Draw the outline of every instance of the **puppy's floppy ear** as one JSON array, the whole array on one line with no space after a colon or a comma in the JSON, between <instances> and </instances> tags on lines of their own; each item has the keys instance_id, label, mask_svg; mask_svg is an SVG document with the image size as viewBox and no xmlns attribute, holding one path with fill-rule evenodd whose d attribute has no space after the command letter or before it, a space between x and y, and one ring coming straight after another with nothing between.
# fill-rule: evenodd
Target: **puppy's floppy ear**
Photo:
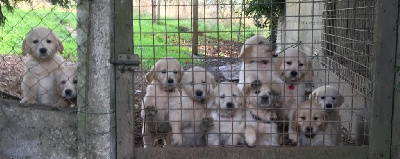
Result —
<instances>
[{"instance_id":1,"label":"puppy's floppy ear","mask_svg":"<svg viewBox=\"0 0 400 159\"><path fill-rule=\"evenodd\" d=\"M22 54L23 56L27 55L27 54L29 51L29 47L26 43L26 37L23 41L22 46Z\"/></svg>"},{"instance_id":2,"label":"puppy's floppy ear","mask_svg":"<svg viewBox=\"0 0 400 159\"><path fill-rule=\"evenodd\" d=\"M152 67L149 72L145 75L146 80L148 84L152 83L154 76L155 66L152 66Z\"/></svg>"},{"instance_id":3,"label":"puppy's floppy ear","mask_svg":"<svg viewBox=\"0 0 400 159\"><path fill-rule=\"evenodd\" d=\"M248 63L250 63L252 56L251 58L251 53L253 49L254 45L244 43L241 49L241 51L239 57L240 58L241 58L243 62L247 64Z\"/></svg>"},{"instance_id":4,"label":"puppy's floppy ear","mask_svg":"<svg viewBox=\"0 0 400 159\"><path fill-rule=\"evenodd\" d=\"M344 97L339 93L337 97L338 101L337 99L337 105L334 107L338 107L337 108L341 106L344 102Z\"/></svg>"},{"instance_id":5,"label":"puppy's floppy ear","mask_svg":"<svg viewBox=\"0 0 400 159\"><path fill-rule=\"evenodd\" d=\"M179 71L179 74L177 82L180 83L181 83L182 77L183 79L184 71L182 70L185 70L181 67Z\"/></svg>"},{"instance_id":6,"label":"puppy's floppy ear","mask_svg":"<svg viewBox=\"0 0 400 159\"><path fill-rule=\"evenodd\" d=\"M57 51L61 54L63 54L64 47L62 43L58 37L54 35L54 32L53 34L56 39L57 43Z\"/></svg>"},{"instance_id":7,"label":"puppy's floppy ear","mask_svg":"<svg viewBox=\"0 0 400 159\"><path fill-rule=\"evenodd\" d=\"M309 95L309 99L314 102L317 102L318 94L317 96L318 93L317 92L319 91L315 90Z\"/></svg>"},{"instance_id":8,"label":"puppy's floppy ear","mask_svg":"<svg viewBox=\"0 0 400 159\"><path fill-rule=\"evenodd\" d=\"M275 70L280 74L279 71L280 73L280 68L284 60L284 57L282 56L276 56L278 57L273 57L275 58L274 63Z\"/></svg>"},{"instance_id":9,"label":"puppy's floppy ear","mask_svg":"<svg viewBox=\"0 0 400 159\"><path fill-rule=\"evenodd\" d=\"M214 76L210 73L207 72L207 76L208 80L207 82L211 82L212 89L215 89L216 87L216 82Z\"/></svg>"},{"instance_id":10,"label":"puppy's floppy ear","mask_svg":"<svg viewBox=\"0 0 400 159\"><path fill-rule=\"evenodd\" d=\"M298 121L297 116L297 110L295 110L292 116L292 121L290 121L290 127L297 132L299 132L298 126L298 122L297 119Z\"/></svg>"},{"instance_id":11,"label":"puppy's floppy ear","mask_svg":"<svg viewBox=\"0 0 400 159\"><path fill-rule=\"evenodd\" d=\"M312 62L310 61L308 61L307 64L306 70L307 68L306 72L307 70L306 74L305 74L303 79L306 81L312 81L312 79L314 75L313 71Z\"/></svg>"}]
</instances>

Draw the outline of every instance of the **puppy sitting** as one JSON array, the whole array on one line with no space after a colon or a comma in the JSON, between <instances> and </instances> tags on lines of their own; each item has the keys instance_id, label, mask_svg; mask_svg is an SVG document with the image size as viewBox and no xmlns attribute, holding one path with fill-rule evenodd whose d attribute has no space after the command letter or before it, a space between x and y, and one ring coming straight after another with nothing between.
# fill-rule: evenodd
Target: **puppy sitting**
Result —
<instances>
[{"instance_id":1,"label":"puppy sitting","mask_svg":"<svg viewBox=\"0 0 400 159\"><path fill-rule=\"evenodd\" d=\"M178 104L174 105L170 105L169 114L170 123L171 127L172 139L172 145L181 146L179 145L190 146L194 146L205 145L205 141L204 136L209 129L213 127L213 121L210 115L210 112L207 108L207 106L210 102L211 96L211 92L215 87L215 81L213 76L204 69L200 67L195 67L184 72L182 79L182 105Z\"/></svg>"},{"instance_id":2,"label":"puppy sitting","mask_svg":"<svg viewBox=\"0 0 400 159\"><path fill-rule=\"evenodd\" d=\"M279 90L279 86L271 84L262 84L257 80L251 84L251 87L247 93L246 102L247 107L246 116L246 120L245 139L248 146L252 147L256 145L269 145L274 146L279 145L278 125L273 121L278 117L274 109L280 107L281 103Z\"/></svg>"},{"instance_id":3,"label":"puppy sitting","mask_svg":"<svg viewBox=\"0 0 400 159\"><path fill-rule=\"evenodd\" d=\"M271 42L267 39L261 36L254 36L247 39L245 43L242 48L239 56L242 60L242 65L241 70L239 76L239 81L238 86L241 91L245 92L250 86L252 81L258 80L262 82L262 83L266 83L277 77L277 76L273 70L275 70L273 63L272 58L276 49L276 45Z\"/></svg>"},{"instance_id":4,"label":"puppy sitting","mask_svg":"<svg viewBox=\"0 0 400 159\"><path fill-rule=\"evenodd\" d=\"M27 56L23 58L24 68L25 72L21 86L23 97L20 103L26 103L33 104L38 103L46 105L53 105L57 103L59 98L58 97L56 89L55 71L62 69L64 66L63 64L65 60L62 56L56 53L58 52L62 55L63 46L57 35L53 33L50 29L42 27L37 27L28 32L26 35L22 45L22 54Z\"/></svg>"},{"instance_id":5,"label":"puppy sitting","mask_svg":"<svg viewBox=\"0 0 400 159\"><path fill-rule=\"evenodd\" d=\"M56 71L56 72L57 93L59 98L57 104L56 103L57 106L70 107L75 107L77 103L76 104L77 92L77 67L75 66L66 66L66 67L60 70Z\"/></svg>"},{"instance_id":6,"label":"puppy sitting","mask_svg":"<svg viewBox=\"0 0 400 159\"><path fill-rule=\"evenodd\" d=\"M326 85L319 87L313 91L310 95L310 100L319 104L323 110L326 114L326 123L331 127L332 127L334 134L332 134L336 140L332 141L334 145L339 145L341 142L341 134L340 136L341 128L341 122L340 124L341 118L338 109L343 103L344 102L344 98L335 87L327 85Z\"/></svg>"},{"instance_id":7,"label":"puppy sitting","mask_svg":"<svg viewBox=\"0 0 400 159\"><path fill-rule=\"evenodd\" d=\"M143 119L143 126L142 130L144 146L145 148L154 143L154 146L163 146L169 143L167 135L170 131L169 118L168 109L174 106L181 105L181 94L179 90L178 91L178 86L182 77L181 66L178 61L172 58L168 58L159 59L146 75L146 79L149 84L146 89L146 94L143 100L142 107L141 116Z\"/></svg>"},{"instance_id":8,"label":"puppy sitting","mask_svg":"<svg viewBox=\"0 0 400 159\"><path fill-rule=\"evenodd\" d=\"M337 132L333 132L333 130L330 126L325 123L325 114L323 110L318 103L313 102L309 100L306 100L299 105L298 109L294 111L292 119L294 120L290 124L290 128L296 132L299 136L299 140L298 144L303 146L307 145L310 146L335 146L335 142L336 138L333 134L337 134Z\"/></svg>"},{"instance_id":9,"label":"puppy sitting","mask_svg":"<svg viewBox=\"0 0 400 159\"><path fill-rule=\"evenodd\" d=\"M210 107L214 109L212 112L212 116L214 120L214 126L209 132L207 136L208 145L241 145L245 144L244 137L244 123L245 125L244 116L244 103L243 96L241 92L238 87L234 84L229 82L224 82L219 84L213 92L215 98L210 106Z\"/></svg>"}]
</instances>

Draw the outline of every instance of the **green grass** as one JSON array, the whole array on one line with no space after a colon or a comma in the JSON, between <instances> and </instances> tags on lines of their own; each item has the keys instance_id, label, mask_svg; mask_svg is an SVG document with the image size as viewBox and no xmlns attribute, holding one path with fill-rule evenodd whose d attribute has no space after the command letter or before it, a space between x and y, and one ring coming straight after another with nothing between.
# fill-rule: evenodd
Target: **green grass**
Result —
<instances>
[{"instance_id":1,"label":"green grass","mask_svg":"<svg viewBox=\"0 0 400 159\"><path fill-rule=\"evenodd\" d=\"M177 58L182 64L189 63L198 63L199 61L193 60L185 53L191 53L191 41L192 37L191 30L191 19L179 19L168 17L161 17L161 23L152 23L150 14L140 13L140 21L138 12L134 11L133 29L134 29L133 37L134 41L134 53L139 55L142 59L142 65L143 69L147 69L151 67L157 59L167 56ZM0 54L5 55L17 55L21 53L21 47L24 36L30 29L39 26L44 26L53 29L62 41L64 46L64 57L73 61L77 61L77 54L76 37L71 35L69 30L76 28L76 14L68 12L59 12L55 9L47 9L25 10L16 8L12 13L3 8L3 12L7 18L5 25L0 28ZM218 23L211 21L206 21L203 19L199 19L199 31L205 33L207 41L211 40L215 41L207 45L216 45L216 40L237 40L239 26L235 24L225 23ZM247 27L245 34L242 27L239 41L243 42L249 37L256 34L257 28L253 27ZM199 36L200 45L204 43L204 36Z\"/></svg>"},{"instance_id":2,"label":"green grass","mask_svg":"<svg viewBox=\"0 0 400 159\"><path fill-rule=\"evenodd\" d=\"M67 12L58 12L55 10L48 9L34 10L24 10L15 8L14 12L9 12L5 9L3 9L3 12L7 18L6 22L4 26L0 27L0 54L13 55L17 55L21 53L21 48L22 42L26 33L32 28L39 26L44 26L49 28L53 30L58 36L61 39L64 46L64 52L63 56L72 60L76 60L76 37L72 37L66 27L72 28L76 28L76 18L75 14Z\"/></svg>"}]
</instances>

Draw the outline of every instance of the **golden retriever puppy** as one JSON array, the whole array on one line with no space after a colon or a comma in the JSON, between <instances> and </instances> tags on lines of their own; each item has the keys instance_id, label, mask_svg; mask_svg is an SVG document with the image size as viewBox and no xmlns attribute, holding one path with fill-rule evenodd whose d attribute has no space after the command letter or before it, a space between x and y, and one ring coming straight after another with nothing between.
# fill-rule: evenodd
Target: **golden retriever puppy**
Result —
<instances>
[{"instance_id":1,"label":"golden retriever puppy","mask_svg":"<svg viewBox=\"0 0 400 159\"><path fill-rule=\"evenodd\" d=\"M214 120L214 126L208 133L207 137L208 145L245 145L244 136L244 108L244 101L242 93L239 89L236 84L228 82L223 82L218 85L216 89L214 89L213 94L215 98L209 107L213 110L212 112L212 116Z\"/></svg>"},{"instance_id":2,"label":"golden retriever puppy","mask_svg":"<svg viewBox=\"0 0 400 159\"><path fill-rule=\"evenodd\" d=\"M66 106L71 107L75 107L77 103L76 104L77 92L77 67L75 66L66 66L66 67L61 69L61 70L56 71L56 81L57 87L58 101L56 105L66 107Z\"/></svg>"},{"instance_id":3,"label":"golden retriever puppy","mask_svg":"<svg viewBox=\"0 0 400 159\"><path fill-rule=\"evenodd\" d=\"M240 90L245 92L247 88L249 88L252 82L259 79L262 83L266 83L272 79L276 76L273 70L275 69L273 63L272 58L276 49L276 45L271 42L267 39L261 36L254 36L247 39L245 43L242 48L239 56L242 60L242 65L241 70L239 76L239 81L238 86Z\"/></svg>"},{"instance_id":4,"label":"golden retriever puppy","mask_svg":"<svg viewBox=\"0 0 400 159\"><path fill-rule=\"evenodd\" d=\"M184 71L182 79L182 105L171 105L169 111L169 116L171 128L172 138L172 145L181 146L181 145L188 146L196 146L205 145L205 139L204 137L207 131L211 129L213 125L213 121L211 115L210 117L211 112L207 108L207 104L209 104L211 100L211 92L216 86L215 82L214 77L203 68L197 66Z\"/></svg>"},{"instance_id":5,"label":"golden retriever puppy","mask_svg":"<svg viewBox=\"0 0 400 159\"><path fill-rule=\"evenodd\" d=\"M269 84L261 84L261 82L256 80L252 83L250 88L248 92L246 92L246 103L247 107L246 116L246 123L245 136L246 144L251 147L258 145L262 145L275 146L279 144L278 124L273 120L277 119L277 115L275 109L281 107L280 90L279 85Z\"/></svg>"},{"instance_id":6,"label":"golden retriever puppy","mask_svg":"<svg viewBox=\"0 0 400 159\"><path fill-rule=\"evenodd\" d=\"M325 85L315 89L310 95L310 100L311 100L319 104L323 110L326 114L326 123L332 125L333 131L336 132L340 132L341 130L341 118L339 114L338 108L344 103L344 98L336 88L332 86L326 85ZM341 135L339 134L332 134L336 139L333 144L338 146L341 142Z\"/></svg>"},{"instance_id":7,"label":"golden retriever puppy","mask_svg":"<svg viewBox=\"0 0 400 159\"><path fill-rule=\"evenodd\" d=\"M143 118L143 126L142 130L144 146L145 148L153 144L156 146L163 146L169 143L168 139L168 133L170 132L169 115L169 109L176 106L181 105L181 94L178 88L182 77L181 67L180 63L176 60L172 58L167 57L165 58L159 59L146 75L146 79L149 84L146 89L146 94L143 100L142 105L141 117Z\"/></svg>"},{"instance_id":8,"label":"golden retriever puppy","mask_svg":"<svg viewBox=\"0 0 400 159\"><path fill-rule=\"evenodd\" d=\"M278 118L285 120L289 119L290 122L291 115L289 113L290 109L297 108L298 105L306 99L305 96L306 89L305 82L311 81L313 76L312 64L310 60L308 59L306 54L298 50L298 48L290 48L285 51L283 55L278 58L275 64L277 69L276 72L280 78L277 80L280 85L283 96L282 101L283 99L283 112L277 114L281 114L284 115Z\"/></svg>"},{"instance_id":9,"label":"golden retriever puppy","mask_svg":"<svg viewBox=\"0 0 400 159\"><path fill-rule=\"evenodd\" d=\"M64 67L63 62L64 64L65 59L60 55L56 53L58 52L61 54L64 48L61 42L55 33L51 30L47 28L42 27L38 27L29 31L25 36L22 46L22 54L27 56L23 58L24 70L25 72L21 86L23 98L20 102L23 103L27 103L31 104L38 103L46 105L53 105L57 103L58 96L57 95L55 80L55 71Z\"/></svg>"},{"instance_id":10,"label":"golden retriever puppy","mask_svg":"<svg viewBox=\"0 0 400 159\"><path fill-rule=\"evenodd\" d=\"M295 138L298 140L298 145L307 146L336 146L336 134L338 134L337 130L333 129L331 124L326 123L326 114L323 110L318 103L314 102L315 101L306 100L299 105L298 109L294 111L293 116L293 120L290 124L290 129L297 133L299 138Z\"/></svg>"}]
</instances>

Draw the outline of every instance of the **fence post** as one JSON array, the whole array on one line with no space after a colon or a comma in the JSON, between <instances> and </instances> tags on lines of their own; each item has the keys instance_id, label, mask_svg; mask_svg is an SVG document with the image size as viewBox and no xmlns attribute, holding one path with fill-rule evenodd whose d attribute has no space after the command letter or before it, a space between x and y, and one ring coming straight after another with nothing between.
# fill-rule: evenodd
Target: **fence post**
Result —
<instances>
[{"instance_id":1,"label":"fence post","mask_svg":"<svg viewBox=\"0 0 400 159\"><path fill-rule=\"evenodd\" d=\"M83 139L83 141L78 140L79 150L79 158L113 158L113 148L112 141L113 139L111 122L110 120L113 113L114 113L110 106L110 89L112 73L112 67L109 62L111 53L113 50L113 38L114 24L113 13L114 5L113 0L100 0L96 1L91 1L88 3L89 9L87 24L87 50L81 50L85 52L85 61L83 61L86 73L84 80L84 91L79 93L85 97L85 101L84 105L79 105L78 124L78 131L79 139Z\"/></svg>"},{"instance_id":2,"label":"fence post","mask_svg":"<svg viewBox=\"0 0 400 159\"><path fill-rule=\"evenodd\" d=\"M115 50L113 58L114 64L118 66L114 68L115 73L114 104L116 112L115 122L116 126L116 158L134 158L134 132L135 125L134 114L134 95L133 76L134 74L132 65L120 60L139 62L137 56L133 54L133 15L132 0L115 0L115 23L114 42Z\"/></svg>"},{"instance_id":3,"label":"fence post","mask_svg":"<svg viewBox=\"0 0 400 159\"><path fill-rule=\"evenodd\" d=\"M394 73L396 58L397 35L398 5L399 1L376 1L375 8L375 17L376 15L374 31L374 51L376 55L374 87L374 98L371 110L370 127L370 133L369 158L379 159L380 158L391 158L392 130L392 119L394 103L393 96L394 98L394 85L395 73Z\"/></svg>"},{"instance_id":4,"label":"fence post","mask_svg":"<svg viewBox=\"0 0 400 159\"><path fill-rule=\"evenodd\" d=\"M393 121L400 121L400 73L400 40L397 40L397 55L395 59L396 60L396 64L397 70L395 80L396 89L394 91L394 97L393 116ZM400 125L396 122L392 122L392 147L391 152L392 158L400 158ZM397 26L397 30L398 36L397 34L397 39L400 39L400 28L398 27Z\"/></svg>"}]
</instances>

